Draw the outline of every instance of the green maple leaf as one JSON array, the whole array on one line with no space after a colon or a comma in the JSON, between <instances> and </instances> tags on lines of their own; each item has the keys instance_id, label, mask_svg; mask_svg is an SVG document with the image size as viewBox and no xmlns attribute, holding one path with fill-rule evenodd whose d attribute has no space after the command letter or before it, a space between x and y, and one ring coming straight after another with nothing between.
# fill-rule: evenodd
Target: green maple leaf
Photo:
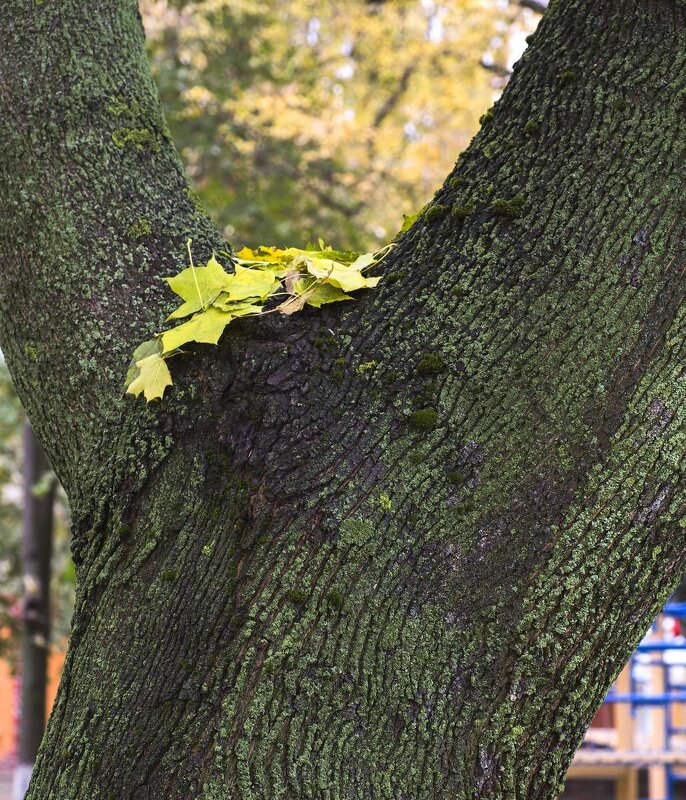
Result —
<instances>
[{"instance_id":1,"label":"green maple leaf","mask_svg":"<svg viewBox=\"0 0 686 800\"><path fill-rule=\"evenodd\" d=\"M169 320L182 318L203 310L216 303L217 299L222 297L231 301L237 301L252 298L264 300L278 287L279 279L272 269L251 269L236 264L234 273L227 273L213 255L205 267L189 267L176 276L166 279L173 291L182 298L185 302L168 317Z\"/></svg>"},{"instance_id":2,"label":"green maple leaf","mask_svg":"<svg viewBox=\"0 0 686 800\"><path fill-rule=\"evenodd\" d=\"M225 287L230 276L213 256L204 267L196 267L192 265L175 276L165 278L172 290L185 301L182 305L171 314L167 319L177 319L191 314L207 307L219 294Z\"/></svg>"},{"instance_id":3,"label":"green maple leaf","mask_svg":"<svg viewBox=\"0 0 686 800\"><path fill-rule=\"evenodd\" d=\"M306 304L318 308L325 304L354 299L340 288L326 283L322 283L309 277L296 282L295 288L297 293L304 296Z\"/></svg>"},{"instance_id":4,"label":"green maple leaf","mask_svg":"<svg viewBox=\"0 0 686 800\"><path fill-rule=\"evenodd\" d=\"M262 269L252 269L236 265L234 273L228 276L228 280L223 288L227 295L227 300L238 301L253 298L264 300L278 288L280 281L273 271Z\"/></svg>"},{"instance_id":5,"label":"green maple leaf","mask_svg":"<svg viewBox=\"0 0 686 800\"><path fill-rule=\"evenodd\" d=\"M423 214L432 203L426 203L420 210L413 214L409 215L403 215L403 221L402 226L399 233L402 234L409 230L417 221Z\"/></svg>"},{"instance_id":6,"label":"green maple leaf","mask_svg":"<svg viewBox=\"0 0 686 800\"><path fill-rule=\"evenodd\" d=\"M195 314L190 320L162 334L162 353L167 354L190 342L216 344L221 336L225 328L234 318L261 312L261 306L248 303L228 303L220 307L212 306Z\"/></svg>"}]
</instances>

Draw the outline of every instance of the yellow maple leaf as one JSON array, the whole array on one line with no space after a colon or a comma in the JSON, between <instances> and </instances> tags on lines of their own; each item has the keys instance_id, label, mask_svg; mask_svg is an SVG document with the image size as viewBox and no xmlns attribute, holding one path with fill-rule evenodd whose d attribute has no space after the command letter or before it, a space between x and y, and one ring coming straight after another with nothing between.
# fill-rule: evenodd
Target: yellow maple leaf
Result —
<instances>
[{"instance_id":1,"label":"yellow maple leaf","mask_svg":"<svg viewBox=\"0 0 686 800\"><path fill-rule=\"evenodd\" d=\"M166 388L172 384L171 374L164 358L158 353L154 353L136 362L135 366L138 371L137 377L128 385L127 392L136 396L143 394L148 402L154 399L161 399Z\"/></svg>"},{"instance_id":2,"label":"yellow maple leaf","mask_svg":"<svg viewBox=\"0 0 686 800\"><path fill-rule=\"evenodd\" d=\"M213 306L197 313L188 321L162 334L162 351L166 354L190 342L216 344L229 322L236 317L259 313L261 309L260 305L246 304L225 304L221 308Z\"/></svg>"},{"instance_id":3,"label":"yellow maple leaf","mask_svg":"<svg viewBox=\"0 0 686 800\"><path fill-rule=\"evenodd\" d=\"M324 282L348 292L364 288L373 288L380 282L380 277L367 278L359 270L330 259L314 258L303 258L308 273Z\"/></svg>"}]
</instances>

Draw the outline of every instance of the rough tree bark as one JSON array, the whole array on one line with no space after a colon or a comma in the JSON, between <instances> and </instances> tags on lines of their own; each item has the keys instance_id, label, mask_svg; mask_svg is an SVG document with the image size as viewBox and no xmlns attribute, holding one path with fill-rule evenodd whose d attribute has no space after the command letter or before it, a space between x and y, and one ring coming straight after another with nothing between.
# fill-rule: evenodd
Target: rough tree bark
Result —
<instances>
[{"instance_id":1,"label":"rough tree bark","mask_svg":"<svg viewBox=\"0 0 686 800\"><path fill-rule=\"evenodd\" d=\"M425 214L393 251L378 291L337 309L235 324L216 351L177 361L174 389L162 403L148 406L122 394L122 379L133 346L160 328L174 301L159 279L183 267L185 237L192 235L199 258L221 243L186 186L145 61L140 21L133 0L99 2L6 0L0 15L0 221L0 339L23 400L72 504L79 585L71 651L29 794L31 800L324 798L328 799L553 798L580 737L605 691L684 567L684 280L686 104L686 9L674 0L569 0L553 3L503 97Z\"/></svg>"}]
</instances>

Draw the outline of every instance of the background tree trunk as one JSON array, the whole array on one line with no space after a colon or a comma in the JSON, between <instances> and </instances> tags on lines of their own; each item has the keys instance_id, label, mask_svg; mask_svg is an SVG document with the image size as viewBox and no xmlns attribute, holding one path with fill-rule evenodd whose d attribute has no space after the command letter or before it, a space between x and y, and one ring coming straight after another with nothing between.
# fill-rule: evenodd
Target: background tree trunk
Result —
<instances>
[{"instance_id":1,"label":"background tree trunk","mask_svg":"<svg viewBox=\"0 0 686 800\"><path fill-rule=\"evenodd\" d=\"M25 404L72 503L79 584L71 651L29 794L31 798L327 799L553 798L586 726L609 685L684 568L684 271L683 156L686 143L686 21L683 3L568 0L552 4L507 90L427 211L388 258L379 290L341 308L236 323L216 351L177 360L174 391L161 403L148 406L121 395L123 375L133 346L160 328L173 303L159 278L180 269L189 233L199 258L221 244L187 189L146 67L139 17L131 0L93 4L8 1L1 15L0 340Z\"/></svg>"},{"instance_id":2,"label":"background tree trunk","mask_svg":"<svg viewBox=\"0 0 686 800\"><path fill-rule=\"evenodd\" d=\"M51 468L28 421L23 430L23 476L24 486L23 509L22 564L24 592L22 621L21 690L21 701L19 722L18 753L19 762L15 774L13 795L18 800L24 797L43 735L46 721L46 696L50 627L50 589L53 525L54 484L40 485Z\"/></svg>"}]
</instances>

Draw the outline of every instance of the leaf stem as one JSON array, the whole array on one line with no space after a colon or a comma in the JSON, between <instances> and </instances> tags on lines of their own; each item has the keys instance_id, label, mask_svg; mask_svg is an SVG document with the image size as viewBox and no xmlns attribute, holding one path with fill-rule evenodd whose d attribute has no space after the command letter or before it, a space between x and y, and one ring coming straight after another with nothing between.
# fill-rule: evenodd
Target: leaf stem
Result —
<instances>
[{"instance_id":1,"label":"leaf stem","mask_svg":"<svg viewBox=\"0 0 686 800\"><path fill-rule=\"evenodd\" d=\"M189 256L190 266L194 280L200 304L203 311L206 307L202 295L200 291L192 256L191 247L192 239L188 237L187 242L187 247Z\"/></svg>"}]
</instances>

